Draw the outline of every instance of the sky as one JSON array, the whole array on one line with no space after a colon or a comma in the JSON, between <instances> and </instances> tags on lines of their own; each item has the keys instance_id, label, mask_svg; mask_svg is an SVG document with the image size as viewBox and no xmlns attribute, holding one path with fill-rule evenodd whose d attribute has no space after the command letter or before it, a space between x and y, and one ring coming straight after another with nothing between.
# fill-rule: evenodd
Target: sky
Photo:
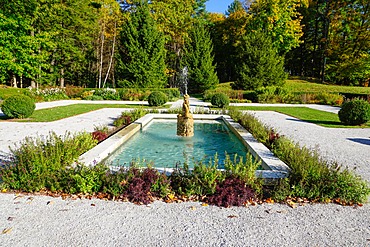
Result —
<instances>
[{"instance_id":1,"label":"sky","mask_svg":"<svg viewBox=\"0 0 370 247\"><path fill-rule=\"evenodd\" d=\"M233 1L234 0L208 0L206 3L206 7L207 11L211 12L215 12L222 13L224 14L228 7Z\"/></svg>"}]
</instances>

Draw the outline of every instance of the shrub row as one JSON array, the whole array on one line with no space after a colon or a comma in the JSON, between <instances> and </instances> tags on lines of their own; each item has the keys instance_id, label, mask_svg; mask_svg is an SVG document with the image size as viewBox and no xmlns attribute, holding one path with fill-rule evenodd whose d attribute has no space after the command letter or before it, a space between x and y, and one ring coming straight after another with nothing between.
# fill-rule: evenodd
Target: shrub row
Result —
<instances>
[{"instance_id":1,"label":"shrub row","mask_svg":"<svg viewBox=\"0 0 370 247\"><path fill-rule=\"evenodd\" d=\"M206 165L201 162L195 164L193 171L189 170L186 164L181 167L177 167L170 177L152 168L140 168L134 163L127 167L121 167L120 171L112 172L105 164L99 164L93 167L88 167L81 164L70 166L82 153L93 147L96 143L91 134L83 133L74 136L67 134L63 137L58 136L53 132L46 139L38 138L26 138L19 146L11 150L12 155L7 164L0 168L1 188L32 192L48 190L54 192L93 194L101 193L107 198L116 198L140 204L147 204L156 199L171 200L177 198L190 199L188 198L199 199L221 206L241 205L260 198L262 184L259 179L255 178L254 174L259 164L250 157L245 161L235 158L233 162L228 158L225 164L225 171L217 170L217 156L214 162Z\"/></svg>"},{"instance_id":2,"label":"shrub row","mask_svg":"<svg viewBox=\"0 0 370 247\"><path fill-rule=\"evenodd\" d=\"M314 104L337 105L341 105L344 99L342 95L337 93L317 92L312 93L302 92L304 93L294 92L294 93L290 91L284 87L274 86L270 86L266 87L260 88L254 91L247 91L235 90L224 88L217 89L213 90L207 90L203 95L203 99L210 102L213 96L218 93L223 93L227 95L232 102L248 103L252 102L259 103L301 103Z\"/></svg>"},{"instance_id":3,"label":"shrub row","mask_svg":"<svg viewBox=\"0 0 370 247\"><path fill-rule=\"evenodd\" d=\"M287 138L278 136L271 128L264 125L260 122L252 115L248 113L243 113L232 109L228 112L231 117L245 127L254 137L267 146L271 148L275 155L290 166L291 172L288 178L281 180L279 184L273 189L273 195L276 200L283 200L288 197L298 197L325 202L335 200L345 203L358 202L365 202L370 192L370 188L367 182L363 180L357 175L347 169L343 169L335 163L331 163L321 159L316 151L301 147Z\"/></svg>"}]
</instances>

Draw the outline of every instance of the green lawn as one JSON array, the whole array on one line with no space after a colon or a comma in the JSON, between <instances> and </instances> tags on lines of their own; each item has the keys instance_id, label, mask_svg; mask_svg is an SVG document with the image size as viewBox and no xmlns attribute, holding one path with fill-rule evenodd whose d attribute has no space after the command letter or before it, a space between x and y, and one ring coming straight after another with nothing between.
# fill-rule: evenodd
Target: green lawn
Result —
<instances>
[{"instance_id":1,"label":"green lawn","mask_svg":"<svg viewBox=\"0 0 370 247\"><path fill-rule=\"evenodd\" d=\"M294 93L313 93L317 92L338 93L343 93L364 94L370 94L370 87L365 87L345 86L333 85L317 83L299 79L287 79L284 87L290 91ZM224 83L220 83L216 88L219 89L231 90L231 82Z\"/></svg>"},{"instance_id":2,"label":"green lawn","mask_svg":"<svg viewBox=\"0 0 370 247\"><path fill-rule=\"evenodd\" d=\"M242 107L236 107L237 109L242 110L266 111L274 111L288 115L299 119L305 121L313 123L324 127L341 128L347 128L366 127L370 127L370 122L362 126L351 126L343 125L340 121L337 114L318 110L305 107L286 107L264 106L244 106Z\"/></svg>"},{"instance_id":3,"label":"green lawn","mask_svg":"<svg viewBox=\"0 0 370 247\"><path fill-rule=\"evenodd\" d=\"M343 93L364 94L370 94L370 87L362 87L346 86L330 85L311 82L305 80L293 79L289 79L291 80L286 80L284 87L288 89L289 91L294 92L301 92L312 93L317 92L338 93Z\"/></svg>"},{"instance_id":4,"label":"green lawn","mask_svg":"<svg viewBox=\"0 0 370 247\"><path fill-rule=\"evenodd\" d=\"M44 109L37 110L33 113L29 119L21 120L16 121L29 122L49 122L58 120L89 112L105 108L136 108L143 107L140 105L133 105L111 104L75 104L73 105L63 106ZM0 119L6 119L4 116Z\"/></svg>"}]
</instances>

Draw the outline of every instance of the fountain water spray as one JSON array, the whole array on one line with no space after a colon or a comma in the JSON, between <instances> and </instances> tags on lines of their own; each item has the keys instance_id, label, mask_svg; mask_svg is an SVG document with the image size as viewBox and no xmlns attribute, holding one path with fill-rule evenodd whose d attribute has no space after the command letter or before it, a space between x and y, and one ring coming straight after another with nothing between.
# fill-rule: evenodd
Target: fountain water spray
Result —
<instances>
[{"instance_id":1,"label":"fountain water spray","mask_svg":"<svg viewBox=\"0 0 370 247\"><path fill-rule=\"evenodd\" d=\"M184 95L187 95L187 91L188 87L187 89L188 79L187 80L188 73L188 69L186 65L182 70L181 74L181 78L184 89Z\"/></svg>"},{"instance_id":2,"label":"fountain water spray","mask_svg":"<svg viewBox=\"0 0 370 247\"><path fill-rule=\"evenodd\" d=\"M179 136L183 136L190 137L194 135L194 122L193 117L190 111L190 107L189 96L187 93L187 78L188 70L186 66L182 69L181 76L181 78L183 86L184 92L184 102L182 108L182 113L178 114L177 119L177 135Z\"/></svg>"}]
</instances>

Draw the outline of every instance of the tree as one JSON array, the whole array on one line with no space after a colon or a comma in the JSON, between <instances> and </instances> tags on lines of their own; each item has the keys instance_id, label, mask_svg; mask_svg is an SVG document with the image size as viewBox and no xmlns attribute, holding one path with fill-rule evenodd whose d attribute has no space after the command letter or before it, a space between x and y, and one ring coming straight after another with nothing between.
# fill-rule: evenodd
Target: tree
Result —
<instances>
[{"instance_id":1,"label":"tree","mask_svg":"<svg viewBox=\"0 0 370 247\"><path fill-rule=\"evenodd\" d=\"M365 85L370 78L369 64L370 46L370 2L362 0L349 1L345 0L334 1L326 0L317 0L315 1L310 1L308 8L301 8L300 11L303 15L304 33L300 47L289 53L287 67L293 75L311 76L335 83L349 85Z\"/></svg>"},{"instance_id":2,"label":"tree","mask_svg":"<svg viewBox=\"0 0 370 247\"><path fill-rule=\"evenodd\" d=\"M54 2L50 7L49 15L44 20L44 28L54 33L53 38L56 47L53 51L50 62L53 68L50 72L57 78L61 87L64 87L66 79L70 84L75 80L82 80L82 78L86 73L90 61L90 57L93 52L93 44L95 36L97 32L97 21L96 8L92 5L91 5L89 0L82 0L78 1L72 0L64 0L60 1L56 0L51 0Z\"/></svg>"},{"instance_id":3,"label":"tree","mask_svg":"<svg viewBox=\"0 0 370 247\"><path fill-rule=\"evenodd\" d=\"M169 87L178 87L178 82L176 76L177 73L180 69L180 63L183 47L189 31L191 29L194 18L195 12L201 4L201 0L196 1L194 0L151 0L151 10L160 30L164 33L166 38L165 42L166 54L166 73L169 78Z\"/></svg>"},{"instance_id":4,"label":"tree","mask_svg":"<svg viewBox=\"0 0 370 247\"><path fill-rule=\"evenodd\" d=\"M283 57L279 56L275 47L274 47L270 37L266 34L261 32L250 32L244 36L238 48L238 57L235 63L236 65L237 81L232 85L234 89L254 90L260 87L275 85L282 85L286 78L286 74L284 71L284 63Z\"/></svg>"},{"instance_id":5,"label":"tree","mask_svg":"<svg viewBox=\"0 0 370 247\"><path fill-rule=\"evenodd\" d=\"M148 3L139 3L132 11L128 19L124 22L120 36L120 43L117 69L118 81L118 85L122 87L149 88L158 88L166 86L165 69L165 59L164 38L163 33L159 31L155 22L149 11Z\"/></svg>"},{"instance_id":6,"label":"tree","mask_svg":"<svg viewBox=\"0 0 370 247\"><path fill-rule=\"evenodd\" d=\"M209 33L206 29L204 25L200 24L195 24L189 34L189 38L184 47L184 53L181 64L188 67L189 75L188 79L189 81L189 91L192 93L203 93L205 90L213 88L218 84L218 79L213 62L213 50L212 41Z\"/></svg>"},{"instance_id":7,"label":"tree","mask_svg":"<svg viewBox=\"0 0 370 247\"><path fill-rule=\"evenodd\" d=\"M234 0L228 7L227 11L224 13L228 16L234 13L238 12L242 10L244 11L242 3L238 0Z\"/></svg>"},{"instance_id":8,"label":"tree","mask_svg":"<svg viewBox=\"0 0 370 247\"><path fill-rule=\"evenodd\" d=\"M230 5L227 12L228 14L227 18L223 15L221 16L213 14L214 15L210 15L210 26L211 34L214 44L215 60L217 64L217 73L219 77L220 81L225 82L232 81L236 81L235 62L237 54L236 48L245 34L248 21L248 16L246 12L242 6L239 1L235 0L234 3Z\"/></svg>"},{"instance_id":9,"label":"tree","mask_svg":"<svg viewBox=\"0 0 370 247\"><path fill-rule=\"evenodd\" d=\"M36 1L19 2L17 1L6 1L0 0L0 48L1 52L0 63L0 80L3 81L12 80L12 85L16 87L18 84L17 80L19 79L21 88L24 81L34 80L38 79L43 68L48 68L47 61L48 54L40 50L42 46L48 49L52 48L52 44L50 41L50 33L36 29L39 12L41 5Z\"/></svg>"},{"instance_id":10,"label":"tree","mask_svg":"<svg viewBox=\"0 0 370 247\"><path fill-rule=\"evenodd\" d=\"M98 88L105 87L109 76L112 72L113 60L116 50L116 38L120 30L122 22L122 15L119 4L114 0L104 0L97 6L99 14L99 33L97 42L97 49L98 71Z\"/></svg>"},{"instance_id":11,"label":"tree","mask_svg":"<svg viewBox=\"0 0 370 247\"><path fill-rule=\"evenodd\" d=\"M284 54L293 48L299 46L299 38L303 35L302 31L302 27L300 23L302 18L298 9L299 7L308 5L308 0L256 0L246 6L250 6L247 12L252 16L248 24L250 31L258 31L262 30L270 35L274 45L280 54Z\"/></svg>"}]
</instances>

